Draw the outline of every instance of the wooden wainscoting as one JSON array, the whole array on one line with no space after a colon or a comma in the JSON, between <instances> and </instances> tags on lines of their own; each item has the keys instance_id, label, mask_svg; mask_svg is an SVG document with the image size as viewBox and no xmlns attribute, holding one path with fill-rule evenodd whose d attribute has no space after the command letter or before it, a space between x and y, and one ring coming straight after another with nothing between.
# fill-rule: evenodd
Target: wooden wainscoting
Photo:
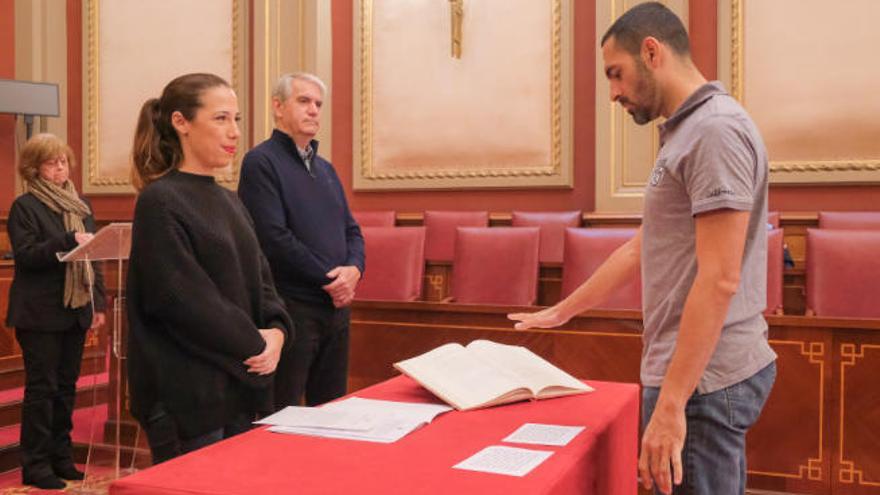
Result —
<instances>
[{"instance_id":1,"label":"wooden wainscoting","mask_svg":"<svg viewBox=\"0 0 880 495\"><path fill-rule=\"evenodd\" d=\"M14 264L11 260L0 261L0 319L0 373L0 391L24 386L24 368L20 348L15 338L14 328L7 327L5 323L9 300L8 296L14 273ZM87 334L82 364L81 375L86 375L104 371L106 367L106 356L107 332L106 327L96 332L91 332Z\"/></svg>"},{"instance_id":2,"label":"wooden wainscoting","mask_svg":"<svg viewBox=\"0 0 880 495\"><path fill-rule=\"evenodd\" d=\"M748 436L749 489L815 494L880 494L880 388L875 384L880 373L880 321L814 318L799 316L768 317L770 342L779 357L777 382L762 415ZM515 331L506 316L507 312L536 309L422 302L407 303L355 302L352 317L349 386L353 391L396 375L391 364L449 342L466 343L478 338L525 346L579 378L628 382L638 382L642 324L640 313L625 311L593 311L576 318L559 329Z\"/></svg>"}]
</instances>

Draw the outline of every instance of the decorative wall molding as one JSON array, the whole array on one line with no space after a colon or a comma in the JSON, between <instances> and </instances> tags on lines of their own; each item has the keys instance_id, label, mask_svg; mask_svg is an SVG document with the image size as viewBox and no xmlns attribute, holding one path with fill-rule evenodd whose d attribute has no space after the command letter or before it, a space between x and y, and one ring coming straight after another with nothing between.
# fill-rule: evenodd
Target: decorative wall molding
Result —
<instances>
[{"instance_id":1,"label":"decorative wall molding","mask_svg":"<svg viewBox=\"0 0 880 495\"><path fill-rule=\"evenodd\" d=\"M846 409L846 392L848 392L846 385L847 368L852 368L858 365L860 359L866 359L866 351L872 351L874 358L872 363L876 368L880 352L880 345L875 344L841 343L840 348L840 384L839 461L838 481L843 484L852 484L876 488L880 487L880 478L871 479L871 475L866 475L864 469L859 469L858 459L848 459L844 440L847 414ZM869 391L863 391L860 393L872 393ZM853 416L860 413L849 413Z\"/></svg>"},{"instance_id":2,"label":"decorative wall molding","mask_svg":"<svg viewBox=\"0 0 880 495\"><path fill-rule=\"evenodd\" d=\"M750 112L764 135L770 157L770 178L773 183L799 184L880 183L880 145L870 138L876 123L874 107L868 108L874 100L874 76L863 71L861 80L848 74L839 74L834 83L811 76L813 71L836 72L836 67L861 66L875 44L867 41L880 42L880 34L861 23L849 23L859 11L870 12L876 7L870 0L860 0L844 9L828 9L828 4L820 0L796 2L749 2L745 0L718 0L718 49L719 77ZM865 129L860 142L837 138L860 128ZM853 49L835 49L833 55L815 48L845 46ZM779 8L784 9L785 25L768 21L781 15ZM832 25L850 25L848 30L828 28ZM865 108L864 115L856 116L853 108ZM780 29L790 29L804 34L780 33ZM791 112L792 104L804 110ZM797 82L786 79L779 74L786 74ZM779 119L789 116L789 123Z\"/></svg>"},{"instance_id":3,"label":"decorative wall molding","mask_svg":"<svg viewBox=\"0 0 880 495\"><path fill-rule=\"evenodd\" d=\"M548 0L490 5L469 0L463 1L462 52L460 60L449 54L449 31L453 22L448 2L412 4L359 0L355 6L354 63L354 188L361 190L402 189L431 189L571 186L572 26L572 0ZM505 44L492 41L514 35L518 42ZM420 30L402 24L420 22L429 28ZM513 63L520 57L529 57L535 64ZM401 118L403 108L412 112ZM514 132L518 124L526 131ZM535 111L522 113L524 107Z\"/></svg>"},{"instance_id":4,"label":"decorative wall molding","mask_svg":"<svg viewBox=\"0 0 880 495\"><path fill-rule=\"evenodd\" d=\"M158 97L164 85L173 78L188 72L213 72L230 81L238 95L239 109L242 115L248 115L247 38L248 21L247 0L189 0L185 3L168 0L156 0L147 4L134 0L115 0L111 2L83 0L83 100L83 191L92 194L115 194L131 192L129 155L137 116L144 101L150 97ZM218 176L218 181L231 188L236 184L241 157L250 146L246 125L243 119L239 149L228 171ZM191 27L197 23L201 27L196 31Z\"/></svg>"},{"instance_id":5,"label":"decorative wall molding","mask_svg":"<svg viewBox=\"0 0 880 495\"><path fill-rule=\"evenodd\" d=\"M68 140L67 119L68 88L67 81L67 28L65 3L51 0L15 0L14 8L15 16L15 79L53 83L59 85L60 105L60 117L35 117L34 132L51 132L66 142ZM15 142L23 145L26 139L26 135L23 121L20 116L17 121ZM18 173L14 173L15 189L16 196L24 190ZM15 149L16 159L19 152Z\"/></svg>"},{"instance_id":6,"label":"decorative wall molding","mask_svg":"<svg viewBox=\"0 0 880 495\"><path fill-rule=\"evenodd\" d=\"M274 118L271 108L272 90L277 79L284 73L304 71L315 74L322 79L328 88L321 114L321 129L316 137L321 142L320 153L325 159L332 160L331 152L332 146L331 138L333 97L332 82L332 32L330 2L323 0L255 0L253 8L254 52L254 85L253 90L254 102L253 115L254 145L269 137L274 127Z\"/></svg>"}]
</instances>

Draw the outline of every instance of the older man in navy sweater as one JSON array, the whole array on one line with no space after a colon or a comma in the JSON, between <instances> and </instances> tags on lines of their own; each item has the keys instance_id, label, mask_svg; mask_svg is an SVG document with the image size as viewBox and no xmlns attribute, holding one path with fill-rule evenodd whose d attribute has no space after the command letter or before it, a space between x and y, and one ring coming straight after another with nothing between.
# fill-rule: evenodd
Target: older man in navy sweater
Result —
<instances>
[{"instance_id":1,"label":"older man in navy sweater","mask_svg":"<svg viewBox=\"0 0 880 495\"><path fill-rule=\"evenodd\" d=\"M344 395L346 390L350 313L349 306L364 267L364 241L359 227L351 214L340 182L331 164L317 154L318 143L314 138L319 129L321 109L326 90L324 83L313 74L298 73L283 75L275 86L272 102L276 126L270 138L249 151L243 160L238 191L241 199L251 214L261 246L271 266L277 289L284 299L295 326L296 335L292 346L282 355L275 378L275 408L299 404L303 394L307 405L317 405Z\"/></svg>"}]
</instances>

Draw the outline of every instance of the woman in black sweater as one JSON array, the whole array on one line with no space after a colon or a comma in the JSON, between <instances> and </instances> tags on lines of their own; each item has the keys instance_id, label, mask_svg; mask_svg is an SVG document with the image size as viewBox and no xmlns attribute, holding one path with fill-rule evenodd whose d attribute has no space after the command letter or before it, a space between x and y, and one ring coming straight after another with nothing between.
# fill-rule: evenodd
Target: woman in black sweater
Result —
<instances>
[{"instance_id":1,"label":"woman in black sweater","mask_svg":"<svg viewBox=\"0 0 880 495\"><path fill-rule=\"evenodd\" d=\"M70 435L76 383L79 376L86 331L104 324L104 291L100 272L87 262L60 263L55 253L69 250L90 239L95 231L95 223L89 204L78 195L68 175L74 160L73 152L62 140L51 134L38 134L27 142L21 151L19 172L29 192L18 197L10 208L8 230L15 261L15 273L10 292L6 326L14 327L25 365L25 390L22 410L21 447L22 478L24 483L46 489L57 489L66 486L62 479L83 479L83 473L76 469L72 457Z\"/></svg>"},{"instance_id":2,"label":"woman in black sweater","mask_svg":"<svg viewBox=\"0 0 880 495\"><path fill-rule=\"evenodd\" d=\"M261 252L248 214L235 195L216 183L213 173L231 163L239 137L237 96L224 80L211 74L187 74L168 83L160 98L145 102L138 121L133 150L133 179L140 191L135 209L127 287L127 303L129 323L128 370L132 413L146 430L154 464L247 430L257 414L271 409L271 381L283 344L292 337L292 325L273 284L267 263Z\"/></svg>"}]
</instances>

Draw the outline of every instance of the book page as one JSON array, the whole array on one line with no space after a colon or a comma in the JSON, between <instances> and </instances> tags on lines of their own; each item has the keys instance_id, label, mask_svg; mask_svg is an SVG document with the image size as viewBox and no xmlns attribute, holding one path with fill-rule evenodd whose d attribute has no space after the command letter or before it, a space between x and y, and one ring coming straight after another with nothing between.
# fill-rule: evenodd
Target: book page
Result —
<instances>
[{"instance_id":1,"label":"book page","mask_svg":"<svg viewBox=\"0 0 880 495\"><path fill-rule=\"evenodd\" d=\"M523 387L523 383L515 376L503 367L497 367L471 352L466 351L464 347L457 343L444 345L419 356L396 363L395 367L417 381L439 397L461 410L479 407L499 397Z\"/></svg>"},{"instance_id":2,"label":"book page","mask_svg":"<svg viewBox=\"0 0 880 495\"><path fill-rule=\"evenodd\" d=\"M558 395L565 395L574 391L593 391L591 388L524 347L500 344L485 340L476 340L467 345L467 349L475 355L501 369L507 370L516 376L516 382L528 388L534 396L551 397Z\"/></svg>"}]
</instances>

